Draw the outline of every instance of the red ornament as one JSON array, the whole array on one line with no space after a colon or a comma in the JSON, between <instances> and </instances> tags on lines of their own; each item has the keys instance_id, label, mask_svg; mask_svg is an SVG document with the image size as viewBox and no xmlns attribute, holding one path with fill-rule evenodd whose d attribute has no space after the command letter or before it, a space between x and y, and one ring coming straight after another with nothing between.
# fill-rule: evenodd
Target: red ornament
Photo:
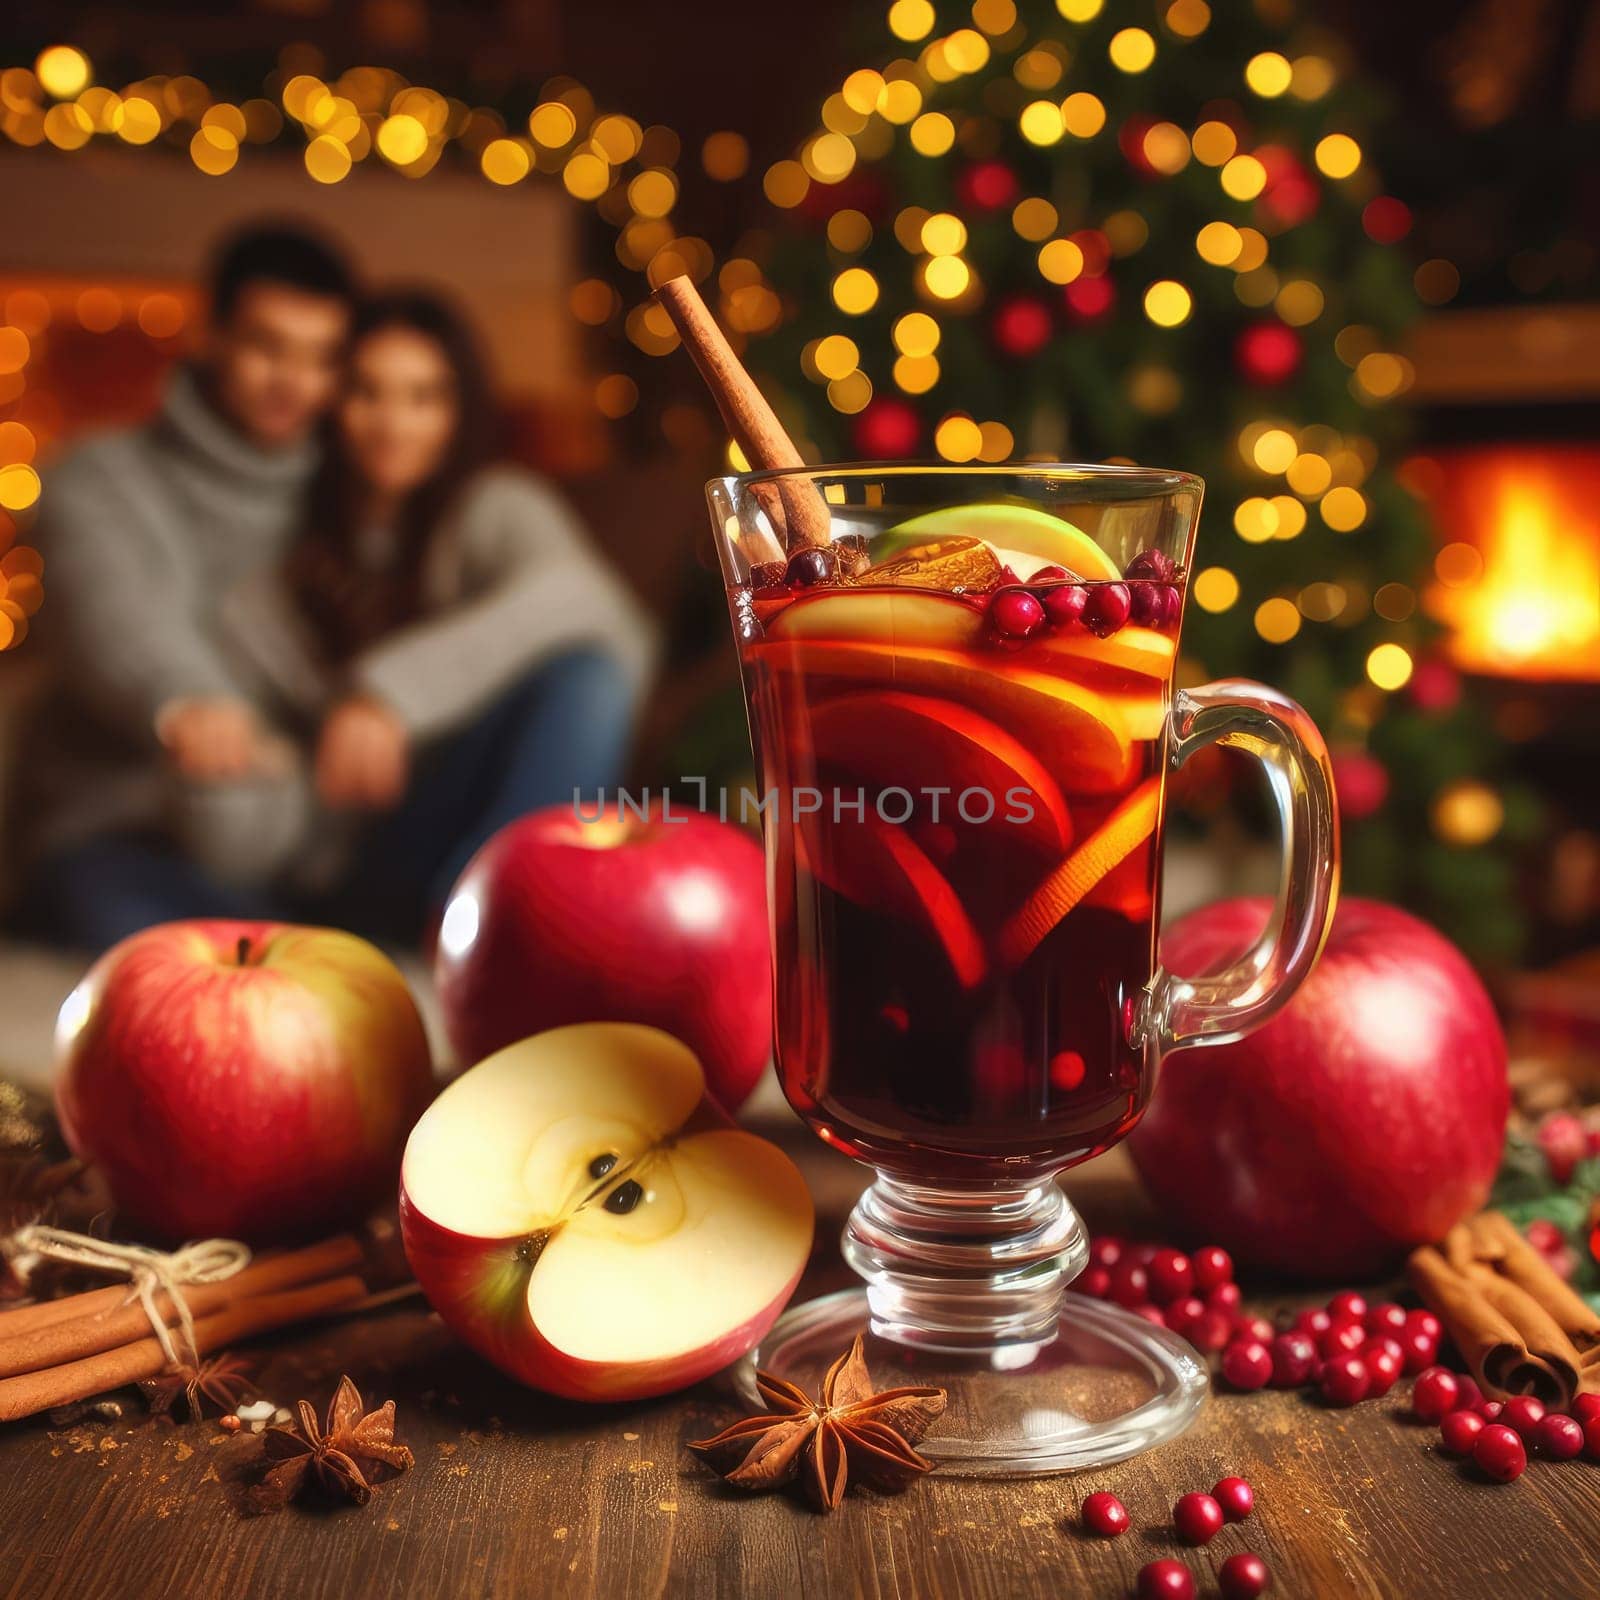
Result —
<instances>
[{"instance_id":1,"label":"red ornament","mask_svg":"<svg viewBox=\"0 0 1600 1600\"><path fill-rule=\"evenodd\" d=\"M1051 313L1047 304L1034 296L1019 295L1006 299L997 309L992 326L996 344L1005 354L1019 359L1034 355L1048 343L1053 330Z\"/></svg>"},{"instance_id":2,"label":"red ornament","mask_svg":"<svg viewBox=\"0 0 1600 1600\"><path fill-rule=\"evenodd\" d=\"M1362 224L1365 231L1374 242L1385 245L1395 243L1406 236L1412 225L1412 212L1403 202L1392 196L1380 195L1368 202L1362 213Z\"/></svg>"},{"instance_id":3,"label":"red ornament","mask_svg":"<svg viewBox=\"0 0 1600 1600\"><path fill-rule=\"evenodd\" d=\"M965 169L956 180L957 192L962 202L969 207L982 210L998 210L1011 204L1019 192L1019 182L1013 170L1001 161L990 159L977 162Z\"/></svg>"},{"instance_id":4,"label":"red ornament","mask_svg":"<svg viewBox=\"0 0 1600 1600\"><path fill-rule=\"evenodd\" d=\"M1387 800L1390 782L1388 772L1381 763L1367 752L1356 749L1345 749L1332 752L1331 760L1341 815L1348 820L1362 820L1376 813Z\"/></svg>"},{"instance_id":5,"label":"red ornament","mask_svg":"<svg viewBox=\"0 0 1600 1600\"><path fill-rule=\"evenodd\" d=\"M1425 713L1441 713L1454 709L1461 699L1462 687L1459 674L1453 666L1438 657L1418 661L1406 691L1413 705Z\"/></svg>"},{"instance_id":6,"label":"red ornament","mask_svg":"<svg viewBox=\"0 0 1600 1600\"><path fill-rule=\"evenodd\" d=\"M1235 342L1234 357L1236 367L1244 381L1260 387L1274 387L1289 382L1299 371L1304 355L1303 341L1294 330L1274 320L1253 324L1242 331Z\"/></svg>"},{"instance_id":7,"label":"red ornament","mask_svg":"<svg viewBox=\"0 0 1600 1600\"><path fill-rule=\"evenodd\" d=\"M1107 276L1081 276L1064 287L1063 298L1070 313L1080 322L1093 322L1105 318L1114 306L1116 295L1113 279Z\"/></svg>"},{"instance_id":8,"label":"red ornament","mask_svg":"<svg viewBox=\"0 0 1600 1600\"><path fill-rule=\"evenodd\" d=\"M1317 181L1291 149L1278 145L1266 145L1255 149L1254 154L1266 170L1267 180L1259 202L1264 221L1279 230L1292 228L1310 219L1319 208L1321 191Z\"/></svg>"},{"instance_id":9,"label":"red ornament","mask_svg":"<svg viewBox=\"0 0 1600 1600\"><path fill-rule=\"evenodd\" d=\"M856 418L853 431L856 454L863 459L891 460L908 458L916 454L921 436L921 420L916 410L908 403L894 396L882 396L871 401Z\"/></svg>"}]
</instances>

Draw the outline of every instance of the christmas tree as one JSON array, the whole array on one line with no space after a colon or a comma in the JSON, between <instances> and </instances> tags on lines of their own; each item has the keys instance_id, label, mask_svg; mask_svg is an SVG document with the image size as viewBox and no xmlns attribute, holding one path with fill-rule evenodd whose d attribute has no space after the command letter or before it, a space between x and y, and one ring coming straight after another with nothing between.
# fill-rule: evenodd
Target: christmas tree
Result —
<instances>
[{"instance_id":1,"label":"christmas tree","mask_svg":"<svg viewBox=\"0 0 1600 1600\"><path fill-rule=\"evenodd\" d=\"M751 345L750 359L815 457L1131 460L1198 471L1209 487L1183 642L1187 678L1247 674L1281 685L1312 711L1336 752L1344 811L1345 889L1413 906L1486 962L1514 957L1522 932L1514 897L1514 847L1532 824L1527 803L1494 776L1497 747L1420 607L1436 543L1401 468L1411 370L1400 341L1419 304L1404 243L1411 212L1383 187L1367 145L1379 111L1330 38L1282 0L945 0L894 0L878 64L852 72L822 106L819 129L764 175L765 194L782 218L759 266L787 313ZM735 258L719 276L728 312L757 266Z\"/></svg>"}]
</instances>

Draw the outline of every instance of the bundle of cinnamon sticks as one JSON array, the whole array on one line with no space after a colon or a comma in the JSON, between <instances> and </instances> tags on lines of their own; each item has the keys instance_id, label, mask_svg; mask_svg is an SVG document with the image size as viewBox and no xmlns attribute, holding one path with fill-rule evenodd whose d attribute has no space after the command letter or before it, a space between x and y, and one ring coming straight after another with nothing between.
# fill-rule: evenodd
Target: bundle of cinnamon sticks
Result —
<instances>
[{"instance_id":1,"label":"bundle of cinnamon sticks","mask_svg":"<svg viewBox=\"0 0 1600 1600\"><path fill-rule=\"evenodd\" d=\"M123 1283L0 1313L0 1422L15 1420L160 1375L168 1363L144 1307ZM199 1359L237 1341L355 1305L367 1295L367 1284L359 1272L365 1256L359 1241L342 1234L301 1249L261 1258L225 1281L193 1285L182 1291L193 1321L195 1353ZM156 1292L156 1307L169 1327L179 1326L179 1311L165 1291Z\"/></svg>"},{"instance_id":2,"label":"bundle of cinnamon sticks","mask_svg":"<svg viewBox=\"0 0 1600 1600\"><path fill-rule=\"evenodd\" d=\"M1519 1394L1533 1395L1553 1409L1566 1410L1577 1393L1600 1392L1600 1317L1546 1262L1502 1213L1486 1210L1451 1229L1439 1246L1418 1248L1409 1259L1408 1272L1413 1287L1440 1320L1486 1394L1500 1401Z\"/></svg>"}]
</instances>

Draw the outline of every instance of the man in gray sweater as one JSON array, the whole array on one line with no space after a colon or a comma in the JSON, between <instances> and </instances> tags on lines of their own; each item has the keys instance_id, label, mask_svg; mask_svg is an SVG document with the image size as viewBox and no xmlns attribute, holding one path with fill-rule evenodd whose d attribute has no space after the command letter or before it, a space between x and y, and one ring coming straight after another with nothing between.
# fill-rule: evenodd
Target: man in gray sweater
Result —
<instances>
[{"instance_id":1,"label":"man in gray sweater","mask_svg":"<svg viewBox=\"0 0 1600 1600\"><path fill-rule=\"evenodd\" d=\"M202 361L175 375L160 413L146 425L86 440L48 473L38 541L46 558L51 590L41 633L56 662L58 688L29 743L23 816L31 835L24 845L40 870L31 910L47 928L57 923L64 891L48 868L70 857L78 864L73 880L122 899L135 922L144 900L153 921L177 899L195 914L249 914L250 898L213 879L189 853L163 860L113 850L97 863L94 842L158 836L171 829L174 798L272 771L281 758L278 743L258 717L259 673L229 638L222 601L243 582L280 564L301 517L303 493L316 459L316 431L339 382L354 300L352 276L331 248L298 229L270 227L240 233L218 256L211 281L212 320Z\"/></svg>"}]
</instances>

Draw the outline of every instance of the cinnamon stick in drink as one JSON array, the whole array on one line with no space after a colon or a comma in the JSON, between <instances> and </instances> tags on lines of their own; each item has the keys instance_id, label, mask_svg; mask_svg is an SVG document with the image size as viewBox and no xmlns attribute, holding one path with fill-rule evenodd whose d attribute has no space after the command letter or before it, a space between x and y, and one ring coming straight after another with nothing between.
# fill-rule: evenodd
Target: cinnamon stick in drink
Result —
<instances>
[{"instance_id":1,"label":"cinnamon stick in drink","mask_svg":"<svg viewBox=\"0 0 1600 1600\"><path fill-rule=\"evenodd\" d=\"M153 1335L62 1365L0 1380L0 1422L12 1421L159 1375L167 1364L159 1343ZM203 1356L240 1341L349 1306L363 1299L367 1287L360 1277L342 1276L281 1292L250 1296L195 1323L196 1354Z\"/></svg>"},{"instance_id":2,"label":"cinnamon stick in drink","mask_svg":"<svg viewBox=\"0 0 1600 1600\"><path fill-rule=\"evenodd\" d=\"M680 275L661 285L655 294L707 385L728 430L756 471L802 470L804 461L763 395L741 363L690 278ZM786 547L789 552L831 543L831 516L814 484L799 476L776 485Z\"/></svg>"},{"instance_id":3,"label":"cinnamon stick in drink","mask_svg":"<svg viewBox=\"0 0 1600 1600\"><path fill-rule=\"evenodd\" d=\"M125 1283L0 1315L0 1379L73 1361L125 1345L151 1328L144 1306ZM359 1266L364 1258L361 1245L352 1235L339 1235L303 1249L261 1258L228 1279L181 1288L191 1314L195 1319L225 1309L240 1300L332 1276ZM169 1327L178 1325L178 1314L165 1290L155 1295L158 1310ZM57 1315L29 1320L29 1313L49 1310Z\"/></svg>"}]
</instances>

